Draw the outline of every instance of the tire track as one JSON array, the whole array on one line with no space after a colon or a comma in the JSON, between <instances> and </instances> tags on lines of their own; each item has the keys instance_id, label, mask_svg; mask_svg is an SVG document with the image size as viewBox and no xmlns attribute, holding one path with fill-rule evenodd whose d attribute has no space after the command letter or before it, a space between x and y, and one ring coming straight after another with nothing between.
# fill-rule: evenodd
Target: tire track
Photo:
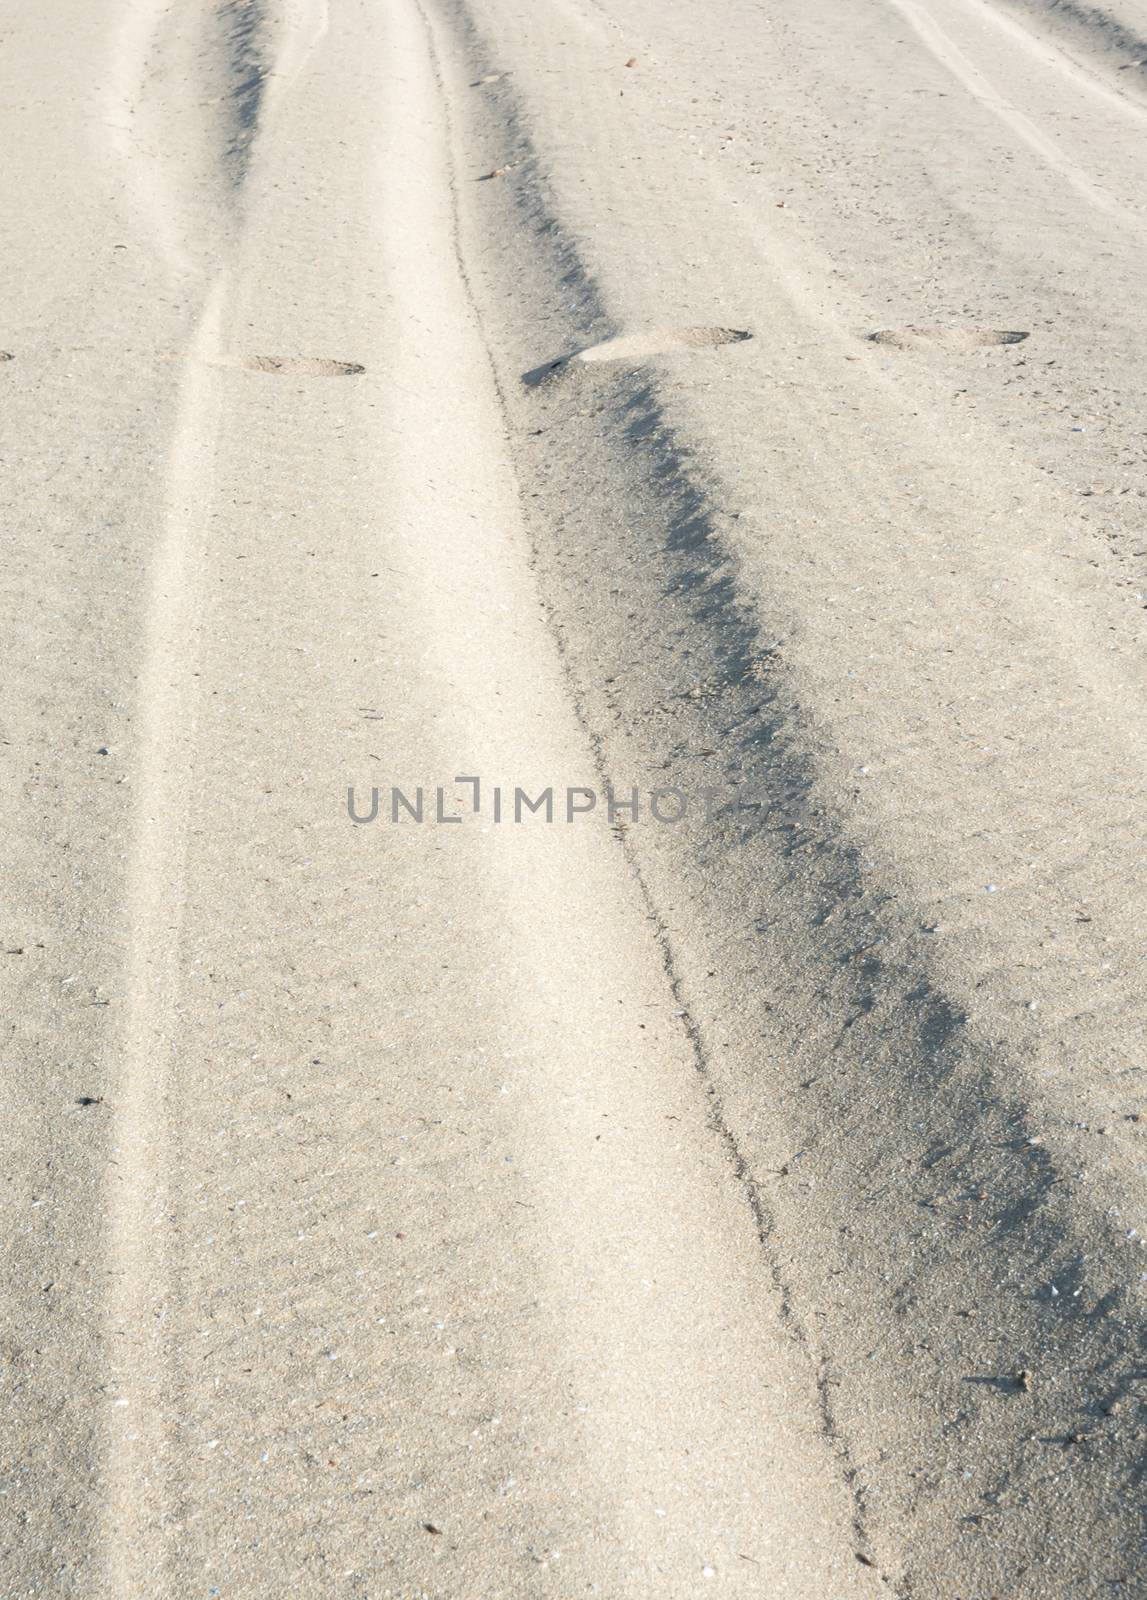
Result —
<instances>
[{"instance_id":1,"label":"tire track","mask_svg":"<svg viewBox=\"0 0 1147 1600\"><path fill-rule=\"evenodd\" d=\"M194 194L194 173L141 148L137 121L164 50L163 30L173 19L169 5L129 6L123 17L112 78L111 150L129 176L145 231L177 280L207 271L195 322L180 363L175 418L165 464L165 507L151 559L136 706L135 799L125 912L130 933L124 974L124 1016L107 1194L110 1279L107 1301L110 1412L104 1535L109 1588L118 1600L155 1593L164 1564L164 1522L170 1502L169 1421L164 1404L168 1350L164 1332L171 1289L168 1249L171 1218L170 1088L173 1026L179 1004L179 960L188 828L187 793L192 778L197 716L196 640L203 552L209 543L213 467L223 405L221 382L230 316L240 288L233 261L238 234L221 220L229 211L221 177L205 207ZM274 112L327 29L326 0L295 6L277 18L252 0L234 0L219 13L203 5L179 17L178 49L197 57L221 21L228 91L202 133L215 152L214 171L229 175L235 187L235 227L242 228L244 181ZM163 118L149 136L163 139Z\"/></svg>"},{"instance_id":2,"label":"tire track","mask_svg":"<svg viewBox=\"0 0 1147 1600\"><path fill-rule=\"evenodd\" d=\"M999 90L991 77L918 0L891 0L891 4L906 20L929 51L976 101L985 107L1049 167L1058 173L1089 205L1141 233L1147 233L1147 218L1088 174L1058 140L1046 133L1036 121ZM978 21L998 27L1053 70L1132 121L1142 121L1144 112L1080 70L1054 49L1041 50L1027 32L978 0L968 0Z\"/></svg>"},{"instance_id":3,"label":"tire track","mask_svg":"<svg viewBox=\"0 0 1147 1600\"><path fill-rule=\"evenodd\" d=\"M825 802L817 701L787 660L789 635L809 618L780 610L776 581L761 583L752 540L771 544L792 507L749 478L765 507L750 535L737 538L736 520L752 515L735 471L705 472L707 437L673 393L680 383L651 363L577 395L558 384L521 394L503 353L520 369L518 330L543 328L552 346L587 344L609 322L639 326L664 290L656 279L636 314L617 281L658 248L650 212L665 201L650 177L672 183L680 148L660 167L630 95L591 49L540 50L554 77L526 83L523 65L540 47L522 6L448 6L465 83L499 71L498 87L463 102L468 134L514 165L515 183L466 208L464 233L477 286L500 282L513 251L514 294L480 296L511 408L543 586L579 683L584 714L615 770L666 765L666 739L680 762L722 754L760 776L761 808L698 849L636 828L630 835L670 940L683 999L706 1041L729 1120L757 1175L765 1173L778 1220L768 1239L812 1336L884 1573L904 1593L965 1593L965 1583L1042 1595L1038 1563L1068 1592L1083 1566L1116 1573L1134 1545L1134 1515L1082 1556L1077 1530L1091 1521L1086 1493L1065 1505L1040 1458L1005 1365L1009 1346L1043 1363L1037 1408L1099 1411L1108 1385L1127 1381L1139 1335L1125 1262L1101 1278L1110 1231L1089 1195L1070 1192L1069 1155L1046 1151L1040 1130L1052 1109L1029 1090L1020 1049L988 1036L898 867L864 848L845 811ZM803 395L802 453L825 425L825 369L841 335L839 320L814 320L778 271L785 292L756 323L748 360L766 345L817 350L818 380ZM606 230L631 174L602 175L591 144L570 154L562 143L572 106L586 103L598 147L634 149L647 192L638 243ZM847 517L878 530L886 462L871 448L848 485ZM734 309L737 274L707 260L690 218L707 214L701 180L681 195L674 221L708 267L706 294L721 286ZM1026 1496L1008 1551L979 1539L982 1510ZM1053 1299L1013 1302L1011 1281L1071 1278L1069 1317ZM831 485L801 528L819 533L840 515L842 474L823 473ZM1108 1440L1106 1471L1130 1485L1139 1469L1134 1441ZM788 1147L822 1163L802 1200ZM841 427L811 459L846 458L856 431ZM756 409L731 402L720 424L760 425ZM732 261L738 229L730 213L719 237ZM815 495L812 476L788 483Z\"/></svg>"},{"instance_id":4,"label":"tire track","mask_svg":"<svg viewBox=\"0 0 1147 1600\"><path fill-rule=\"evenodd\" d=\"M1097 102L1140 126L1147 125L1147 108L1105 83L1099 73L1076 61L1055 43L1040 34L1033 18L1033 26L1026 25L986 0L960 0L971 16L982 25L992 28L1030 54L1033 60L1052 73L1060 75L1074 87L1095 98Z\"/></svg>"}]
</instances>

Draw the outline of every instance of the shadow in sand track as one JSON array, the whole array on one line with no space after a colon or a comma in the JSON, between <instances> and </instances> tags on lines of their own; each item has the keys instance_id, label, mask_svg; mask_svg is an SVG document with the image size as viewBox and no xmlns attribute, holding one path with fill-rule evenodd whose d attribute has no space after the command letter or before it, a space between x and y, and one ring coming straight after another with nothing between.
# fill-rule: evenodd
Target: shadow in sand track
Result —
<instances>
[{"instance_id":1,"label":"shadow in sand track","mask_svg":"<svg viewBox=\"0 0 1147 1600\"><path fill-rule=\"evenodd\" d=\"M228 0L217 13L231 86L228 108L229 127L224 162L232 185L240 186L247 174L253 143L258 131L268 83L266 27L267 20L262 0Z\"/></svg>"}]
</instances>

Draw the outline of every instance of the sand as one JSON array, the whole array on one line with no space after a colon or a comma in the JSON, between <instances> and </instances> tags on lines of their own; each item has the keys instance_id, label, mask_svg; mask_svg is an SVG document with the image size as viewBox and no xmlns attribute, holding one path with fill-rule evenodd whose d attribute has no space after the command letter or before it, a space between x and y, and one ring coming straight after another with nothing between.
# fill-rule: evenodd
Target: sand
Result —
<instances>
[{"instance_id":1,"label":"sand","mask_svg":"<svg viewBox=\"0 0 1147 1600\"><path fill-rule=\"evenodd\" d=\"M8 221L0 320L4 453L3 910L2 1596L167 1597L843 1596L954 1600L1141 1591L1144 1034L1144 629L1142 257L1147 220L1147 13L998 0L719 0L261 0L61 0L10 8L0 56Z\"/></svg>"}]
</instances>

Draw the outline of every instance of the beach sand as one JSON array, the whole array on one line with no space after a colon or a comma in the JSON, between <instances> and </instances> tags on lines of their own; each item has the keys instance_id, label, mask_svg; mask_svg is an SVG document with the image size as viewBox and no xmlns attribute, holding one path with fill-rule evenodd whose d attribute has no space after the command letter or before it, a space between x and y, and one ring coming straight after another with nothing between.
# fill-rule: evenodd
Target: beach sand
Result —
<instances>
[{"instance_id":1,"label":"beach sand","mask_svg":"<svg viewBox=\"0 0 1147 1600\"><path fill-rule=\"evenodd\" d=\"M0 372L4 473L0 982L3 986L0 1594L100 1600L731 1595L977 1600L1140 1593L1147 1046L1144 1033L1145 546L1147 6L1100 12L1023 0L384 0L61 0L9 8L0 50L0 130L8 159Z\"/></svg>"}]
</instances>

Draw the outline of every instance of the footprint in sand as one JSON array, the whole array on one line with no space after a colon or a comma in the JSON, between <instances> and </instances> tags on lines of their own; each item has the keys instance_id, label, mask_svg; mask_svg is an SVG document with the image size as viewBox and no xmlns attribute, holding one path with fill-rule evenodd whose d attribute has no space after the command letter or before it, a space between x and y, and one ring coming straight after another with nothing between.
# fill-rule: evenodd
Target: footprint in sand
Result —
<instances>
[{"instance_id":1,"label":"footprint in sand","mask_svg":"<svg viewBox=\"0 0 1147 1600\"><path fill-rule=\"evenodd\" d=\"M650 357L695 349L709 348L750 339L753 335L749 331L720 327L700 326L617 336L548 362L522 375L523 384L533 387L553 378L566 369L603 363L630 361L639 362Z\"/></svg>"},{"instance_id":2,"label":"footprint in sand","mask_svg":"<svg viewBox=\"0 0 1147 1600\"><path fill-rule=\"evenodd\" d=\"M334 377L360 375L366 370L362 364L325 358L310 358L255 355L238 358L230 364L246 370L286 375Z\"/></svg>"},{"instance_id":3,"label":"footprint in sand","mask_svg":"<svg viewBox=\"0 0 1147 1600\"><path fill-rule=\"evenodd\" d=\"M910 327L882 330L867 335L867 341L904 350L918 350L933 349L954 352L965 352L988 347L1016 344L1028 338L1028 331L991 329L976 327L942 327Z\"/></svg>"}]
</instances>

